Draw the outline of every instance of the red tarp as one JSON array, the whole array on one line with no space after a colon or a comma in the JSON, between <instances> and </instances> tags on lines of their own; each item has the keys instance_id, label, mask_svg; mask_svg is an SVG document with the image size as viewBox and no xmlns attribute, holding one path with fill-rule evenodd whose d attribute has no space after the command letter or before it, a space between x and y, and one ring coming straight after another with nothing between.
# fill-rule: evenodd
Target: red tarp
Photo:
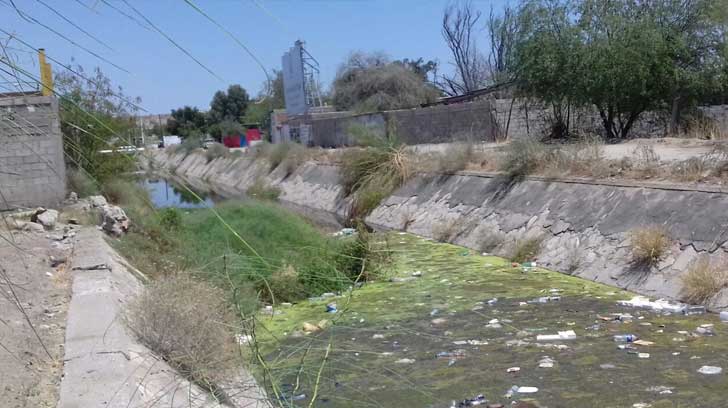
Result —
<instances>
[{"instance_id":1,"label":"red tarp","mask_svg":"<svg viewBox=\"0 0 728 408\"><path fill-rule=\"evenodd\" d=\"M231 148L241 147L241 139L242 139L240 135L231 135L223 137L223 143L226 147Z\"/></svg>"}]
</instances>

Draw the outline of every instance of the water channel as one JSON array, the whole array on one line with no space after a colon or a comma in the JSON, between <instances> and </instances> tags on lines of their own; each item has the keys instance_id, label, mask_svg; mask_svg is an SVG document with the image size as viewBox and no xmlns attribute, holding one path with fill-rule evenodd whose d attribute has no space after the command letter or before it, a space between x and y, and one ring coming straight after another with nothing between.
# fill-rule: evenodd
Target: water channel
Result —
<instances>
[{"instance_id":1,"label":"water channel","mask_svg":"<svg viewBox=\"0 0 728 408\"><path fill-rule=\"evenodd\" d=\"M392 232L378 234L378 244L392 252L392 262L385 276L351 292L310 299L295 305L277 307L273 313L260 315L259 345L281 398L295 406L308 406L316 389L315 407L442 407L499 404L522 407L649 407L728 407L728 378L725 373L713 374L706 367L728 368L728 327L712 314L688 315L618 304L635 296L631 293L536 267L524 267L496 257L483 255L461 247L436 242L407 234ZM185 204L179 189L163 187L160 182L146 183L156 202L178 206ZM639 342L615 342L614 335L635 334ZM213 205L216 200L208 196L205 205ZM327 312L335 302L337 313Z\"/></svg>"}]
</instances>

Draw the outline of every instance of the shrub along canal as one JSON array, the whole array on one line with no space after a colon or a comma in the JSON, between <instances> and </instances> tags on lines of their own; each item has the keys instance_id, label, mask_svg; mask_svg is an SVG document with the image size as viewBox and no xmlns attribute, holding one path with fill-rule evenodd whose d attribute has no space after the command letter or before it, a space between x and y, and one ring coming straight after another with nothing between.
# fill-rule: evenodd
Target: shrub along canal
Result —
<instances>
[{"instance_id":1,"label":"shrub along canal","mask_svg":"<svg viewBox=\"0 0 728 408\"><path fill-rule=\"evenodd\" d=\"M521 407L723 407L728 396L726 373L712 374L714 367L728 368L728 331L714 314L685 315L680 312L625 306L618 302L634 298L632 293L535 267L528 267L452 245L440 243L407 234L391 232L374 234L374 248L389 251L391 259L376 279L352 290L325 294L259 311L255 340L267 369L254 362L259 380L286 405L308 406L335 407L446 407L480 405L485 399L490 404L507 406L518 400ZM615 336L629 334L640 341L615 341ZM228 212L229 217L246 217L246 212Z\"/></svg>"}]
</instances>

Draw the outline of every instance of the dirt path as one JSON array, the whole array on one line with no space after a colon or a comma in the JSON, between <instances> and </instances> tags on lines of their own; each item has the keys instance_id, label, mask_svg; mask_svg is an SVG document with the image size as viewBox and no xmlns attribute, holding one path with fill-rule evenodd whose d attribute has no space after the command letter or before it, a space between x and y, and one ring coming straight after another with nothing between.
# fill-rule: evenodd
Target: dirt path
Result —
<instances>
[{"instance_id":1,"label":"dirt path","mask_svg":"<svg viewBox=\"0 0 728 408\"><path fill-rule=\"evenodd\" d=\"M0 405L7 408L34 407L55 407L58 397L58 388L62 372L63 346L67 311L70 293L70 283L65 264L52 268L49 259L51 255L58 257L67 256L70 251L70 244L46 238L46 232L21 232L2 229L0 233L0 287L2 291L0 298L0 373Z\"/></svg>"}]
</instances>

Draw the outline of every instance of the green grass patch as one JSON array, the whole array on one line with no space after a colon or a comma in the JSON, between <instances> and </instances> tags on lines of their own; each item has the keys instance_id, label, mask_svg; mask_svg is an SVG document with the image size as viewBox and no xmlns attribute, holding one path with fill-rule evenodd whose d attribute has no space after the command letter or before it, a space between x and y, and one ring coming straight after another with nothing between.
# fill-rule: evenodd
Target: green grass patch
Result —
<instances>
[{"instance_id":1,"label":"green grass patch","mask_svg":"<svg viewBox=\"0 0 728 408\"><path fill-rule=\"evenodd\" d=\"M360 275L362 280L377 273L378 262L364 262L374 258L369 242L369 235L364 231L347 238L334 238L324 234L306 220L274 203L254 201L230 202L217 207L214 212L207 209L183 211L175 209L151 210L138 201L126 208L132 220L132 230L117 243L118 248L136 267L153 277L167 276L183 270L188 270L222 288L234 293L246 310L255 310L261 301L268 303L294 302L326 292L340 291L352 285Z\"/></svg>"}]
</instances>

